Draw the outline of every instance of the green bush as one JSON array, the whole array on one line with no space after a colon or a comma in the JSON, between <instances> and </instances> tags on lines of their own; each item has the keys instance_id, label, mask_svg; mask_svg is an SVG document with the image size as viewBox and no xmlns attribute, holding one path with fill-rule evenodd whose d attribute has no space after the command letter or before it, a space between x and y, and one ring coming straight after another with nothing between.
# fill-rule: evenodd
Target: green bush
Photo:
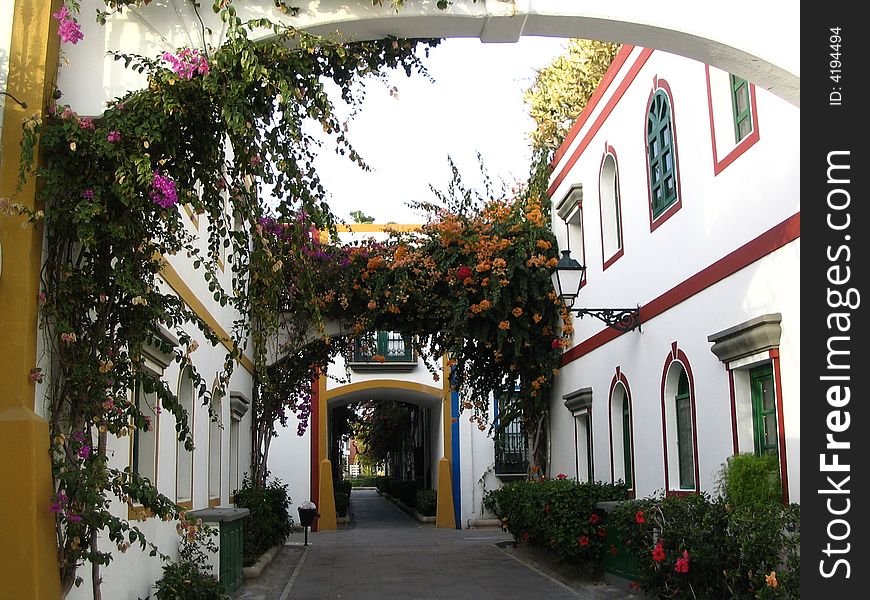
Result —
<instances>
[{"instance_id":1,"label":"green bush","mask_svg":"<svg viewBox=\"0 0 870 600\"><path fill-rule=\"evenodd\" d=\"M768 502L749 506L732 506L723 498L712 499L706 493L626 502L609 514L611 525L617 527L625 544L622 550L636 556L638 565L637 584L651 598L747 600L755 598L799 598L800 506Z\"/></svg>"},{"instance_id":2,"label":"green bush","mask_svg":"<svg viewBox=\"0 0 870 600\"><path fill-rule=\"evenodd\" d=\"M377 487L377 481L378 477L374 476L363 476L361 477L349 478L345 480L351 483L352 487Z\"/></svg>"},{"instance_id":3,"label":"green bush","mask_svg":"<svg viewBox=\"0 0 870 600\"><path fill-rule=\"evenodd\" d=\"M499 489L488 491L484 497L484 506L501 520L503 528L511 533L516 541L544 548L560 560L567 562L583 562L592 570L596 570L600 565L603 555L607 524L602 513L595 508L596 503L611 500L622 500L628 498L628 488L624 484L594 483L581 483L564 478L560 479L537 481L516 481L505 484Z\"/></svg>"},{"instance_id":4,"label":"green bush","mask_svg":"<svg viewBox=\"0 0 870 600\"><path fill-rule=\"evenodd\" d=\"M244 523L244 565L249 566L254 564L259 557L271 547L284 544L293 526L293 518L289 511L291 499L288 494L288 486L275 478L264 487L253 486L249 478L245 477L241 488L235 492L235 505L250 509L250 518Z\"/></svg>"},{"instance_id":5,"label":"green bush","mask_svg":"<svg viewBox=\"0 0 870 600\"><path fill-rule=\"evenodd\" d=\"M177 562L163 566L163 574L160 580L155 584L156 590L154 595L157 600L225 600L229 598L225 593L221 584L215 577L200 570L195 563L187 561Z\"/></svg>"},{"instance_id":6,"label":"green bush","mask_svg":"<svg viewBox=\"0 0 870 600\"><path fill-rule=\"evenodd\" d=\"M391 480L391 478L387 476L379 476L375 478L375 486L381 493L388 492L388 485Z\"/></svg>"},{"instance_id":7,"label":"green bush","mask_svg":"<svg viewBox=\"0 0 870 600\"><path fill-rule=\"evenodd\" d=\"M211 574L212 568L209 559L209 554L218 553L218 547L214 539L218 537L218 529L212 525L203 523L201 519L190 518L182 514L176 527L180 537L178 562L164 565L162 577L155 583L155 599L160 600L229 600L217 578Z\"/></svg>"},{"instance_id":8,"label":"green bush","mask_svg":"<svg viewBox=\"0 0 870 600\"><path fill-rule=\"evenodd\" d=\"M752 506L764 503L781 502L782 494L778 456L774 454L766 454L759 456L749 453L740 453L729 458L722 468L719 475L719 490L726 501L735 507L742 506Z\"/></svg>"},{"instance_id":9,"label":"green bush","mask_svg":"<svg viewBox=\"0 0 870 600\"><path fill-rule=\"evenodd\" d=\"M390 479L387 484L387 492L394 498L400 501L408 507L412 507L415 505L417 492L423 487L414 481L406 481Z\"/></svg>"},{"instance_id":10,"label":"green bush","mask_svg":"<svg viewBox=\"0 0 870 600\"><path fill-rule=\"evenodd\" d=\"M423 516L435 516L437 508L437 491L430 489L422 489L417 492L415 500L415 508L418 513Z\"/></svg>"}]
</instances>

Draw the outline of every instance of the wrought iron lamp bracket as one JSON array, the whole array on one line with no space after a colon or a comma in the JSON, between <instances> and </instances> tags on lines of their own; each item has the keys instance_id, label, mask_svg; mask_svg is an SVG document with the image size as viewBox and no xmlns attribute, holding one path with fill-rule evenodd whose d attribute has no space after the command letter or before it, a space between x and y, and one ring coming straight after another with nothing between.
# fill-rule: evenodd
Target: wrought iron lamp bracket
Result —
<instances>
[{"instance_id":1,"label":"wrought iron lamp bracket","mask_svg":"<svg viewBox=\"0 0 870 600\"><path fill-rule=\"evenodd\" d=\"M571 308L570 310L575 313L581 318L587 315L591 316L600 320L607 324L608 326L621 332L628 332L636 329L642 331L639 311L639 307L633 308Z\"/></svg>"}]
</instances>

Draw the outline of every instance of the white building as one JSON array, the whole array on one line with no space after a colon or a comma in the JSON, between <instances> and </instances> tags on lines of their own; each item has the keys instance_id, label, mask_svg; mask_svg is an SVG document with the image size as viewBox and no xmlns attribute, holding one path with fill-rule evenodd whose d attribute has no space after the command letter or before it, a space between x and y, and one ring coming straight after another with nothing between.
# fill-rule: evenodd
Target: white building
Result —
<instances>
[{"instance_id":1,"label":"white building","mask_svg":"<svg viewBox=\"0 0 870 600\"><path fill-rule=\"evenodd\" d=\"M551 406L552 450L551 473L563 472L580 480L628 481L637 497L665 492L715 491L718 471L726 458L737 452L776 452L779 457L786 500L799 501L800 441L800 273L799 108L719 69L663 52L625 45L555 157L549 192L553 205L553 228L561 246L587 268L575 307L639 307L642 329L622 333L589 316L575 322L576 331L557 380Z\"/></svg>"}]
</instances>

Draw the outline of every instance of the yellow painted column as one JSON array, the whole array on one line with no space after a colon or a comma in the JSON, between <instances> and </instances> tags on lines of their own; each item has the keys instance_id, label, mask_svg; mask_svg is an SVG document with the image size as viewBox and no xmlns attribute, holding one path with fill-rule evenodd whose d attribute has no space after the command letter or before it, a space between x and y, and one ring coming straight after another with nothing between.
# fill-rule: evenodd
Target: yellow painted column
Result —
<instances>
[{"instance_id":1,"label":"yellow painted column","mask_svg":"<svg viewBox=\"0 0 870 600\"><path fill-rule=\"evenodd\" d=\"M318 410L318 463L319 467L318 496L319 500L317 530L320 531L337 530L337 516L335 504L331 462L328 458L328 421L329 417L326 387L326 378L323 374L319 379Z\"/></svg>"},{"instance_id":2,"label":"yellow painted column","mask_svg":"<svg viewBox=\"0 0 870 600\"><path fill-rule=\"evenodd\" d=\"M43 231L41 227L21 227L22 217L0 215L0 248L2 252L2 271L0 275L0 329L3 333L3 342L0 346L0 495L0 531L6 543L0 544L0 588L2 597L55 600L61 596L56 552L54 518L49 509L52 491L48 424L35 413L35 390L29 374L37 358L37 322L40 262ZM60 4L59 0L14 0L6 91L16 99L6 96L2 134L3 153L0 162L0 197L10 198L16 191L22 124L26 118L42 114L52 91L58 60L57 23L50 17ZM16 196L15 200L32 209L36 208L36 184L30 180Z\"/></svg>"},{"instance_id":3,"label":"yellow painted column","mask_svg":"<svg viewBox=\"0 0 870 600\"><path fill-rule=\"evenodd\" d=\"M438 480L436 514L436 528L456 529L452 487L451 463L449 457L452 447L452 422L450 376L450 366L446 356L442 360L443 368L442 395L443 439L443 457L439 460L438 471Z\"/></svg>"}]
</instances>

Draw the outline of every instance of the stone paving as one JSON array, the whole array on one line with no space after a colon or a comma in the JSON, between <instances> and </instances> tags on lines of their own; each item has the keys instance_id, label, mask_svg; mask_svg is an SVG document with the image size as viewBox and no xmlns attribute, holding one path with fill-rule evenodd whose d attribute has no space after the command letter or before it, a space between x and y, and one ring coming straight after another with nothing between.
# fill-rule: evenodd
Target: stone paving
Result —
<instances>
[{"instance_id":1,"label":"stone paving","mask_svg":"<svg viewBox=\"0 0 870 600\"><path fill-rule=\"evenodd\" d=\"M259 578L247 581L234 596L234 600L428 600L458 599L479 600L518 598L549 600L584 598L595 600L639 600L628 592L603 583L585 581L550 568L534 555L512 547L512 537L498 529L445 530L419 523L373 490L355 489L351 496L351 524L336 531L309 533L309 547L302 546L303 533L294 533Z\"/></svg>"}]
</instances>

